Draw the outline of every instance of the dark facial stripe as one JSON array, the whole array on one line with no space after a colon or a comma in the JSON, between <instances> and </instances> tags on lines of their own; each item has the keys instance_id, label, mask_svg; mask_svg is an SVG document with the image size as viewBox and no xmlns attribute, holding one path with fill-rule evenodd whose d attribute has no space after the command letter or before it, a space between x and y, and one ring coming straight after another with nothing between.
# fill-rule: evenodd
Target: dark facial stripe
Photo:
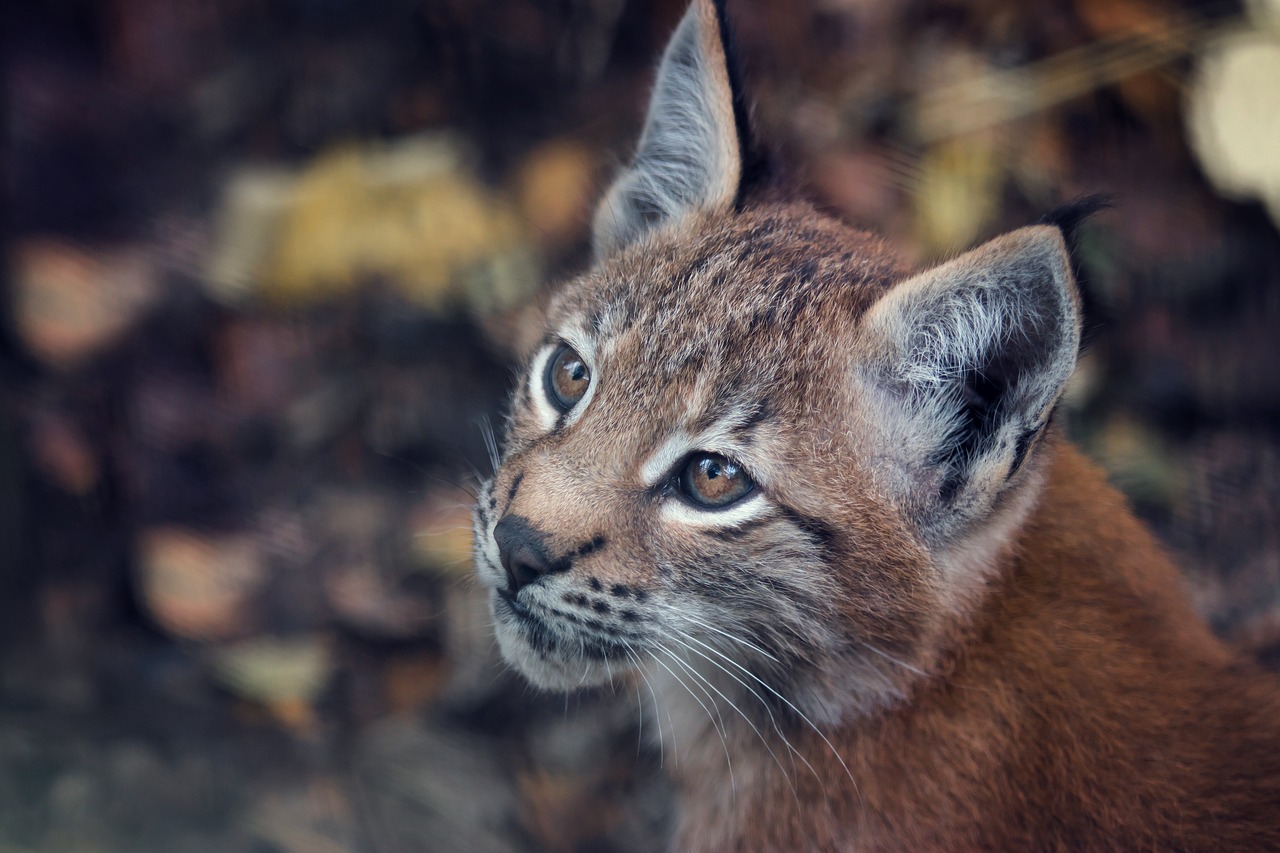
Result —
<instances>
[{"instance_id":1,"label":"dark facial stripe","mask_svg":"<svg viewBox=\"0 0 1280 853\"><path fill-rule=\"evenodd\" d=\"M769 399L763 399L755 402L747 419L733 429L735 434L743 434L752 430L773 416L773 408Z\"/></svg>"},{"instance_id":2,"label":"dark facial stripe","mask_svg":"<svg viewBox=\"0 0 1280 853\"><path fill-rule=\"evenodd\" d=\"M811 592L783 579L744 569L737 561L721 561L701 562L680 573L678 584L680 591L712 602L716 608L735 615L735 632L781 660L787 661L807 656L815 646L805 630L805 624L830 618L822 601L814 597Z\"/></svg>"},{"instance_id":3,"label":"dark facial stripe","mask_svg":"<svg viewBox=\"0 0 1280 853\"><path fill-rule=\"evenodd\" d=\"M786 518L793 524L808 534L821 549L825 553L832 553L838 548L838 540L835 530L825 522L814 517L805 515L787 507L782 507L781 510Z\"/></svg>"},{"instance_id":4,"label":"dark facial stripe","mask_svg":"<svg viewBox=\"0 0 1280 853\"><path fill-rule=\"evenodd\" d=\"M578 547L571 556L572 559L577 559L585 557L599 550L604 547L607 541L603 535L596 535L594 538Z\"/></svg>"},{"instance_id":5,"label":"dark facial stripe","mask_svg":"<svg viewBox=\"0 0 1280 853\"><path fill-rule=\"evenodd\" d=\"M690 426L693 431L700 432L708 429L726 419L737 410L746 410L746 418L731 428L735 435L745 434L771 415L772 407L769 399L757 399L743 393L740 389L742 378L734 373L719 378L712 392L713 401Z\"/></svg>"},{"instance_id":6,"label":"dark facial stripe","mask_svg":"<svg viewBox=\"0 0 1280 853\"><path fill-rule=\"evenodd\" d=\"M1040 431L1038 426L1022 433L1016 440L1014 457L1005 478L1006 482L1016 474L1025 460L1028 453Z\"/></svg>"},{"instance_id":7,"label":"dark facial stripe","mask_svg":"<svg viewBox=\"0 0 1280 853\"><path fill-rule=\"evenodd\" d=\"M518 489L522 482L524 477L524 472L519 472L513 479L506 498L504 509L502 514L506 515L511 506Z\"/></svg>"},{"instance_id":8,"label":"dark facial stripe","mask_svg":"<svg viewBox=\"0 0 1280 853\"><path fill-rule=\"evenodd\" d=\"M1015 445L1015 454L1009 472L1006 476L1006 481L1012 478L1022 466L1030 451L1037 443L1040 437L1047 432L1057 411L1056 405L1043 423L1025 432L1019 436Z\"/></svg>"},{"instance_id":9,"label":"dark facial stripe","mask_svg":"<svg viewBox=\"0 0 1280 853\"><path fill-rule=\"evenodd\" d=\"M573 633L578 635L572 639L551 638L555 645L591 658L600 659L611 659L625 655L626 643L643 643L646 638L644 634L610 625L590 617L580 616L557 609L548 609L553 619L574 625L576 629Z\"/></svg>"}]
</instances>

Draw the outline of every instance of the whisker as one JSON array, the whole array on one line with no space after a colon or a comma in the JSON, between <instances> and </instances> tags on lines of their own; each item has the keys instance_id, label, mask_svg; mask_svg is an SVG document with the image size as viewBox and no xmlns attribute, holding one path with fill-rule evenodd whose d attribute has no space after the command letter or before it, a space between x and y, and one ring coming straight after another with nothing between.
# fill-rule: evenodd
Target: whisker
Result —
<instances>
[{"instance_id":1,"label":"whisker","mask_svg":"<svg viewBox=\"0 0 1280 853\"><path fill-rule=\"evenodd\" d=\"M637 671L649 692L654 708L654 721L658 728L658 739L660 751L660 766L665 766L665 744L661 724L661 715L657 699L639 656L633 649L627 641L621 640L622 644L627 654L634 664ZM644 714L642 704L640 708L641 720L641 736L643 731L642 727ZM641 703L640 692L637 688L637 702Z\"/></svg>"},{"instance_id":2,"label":"whisker","mask_svg":"<svg viewBox=\"0 0 1280 853\"><path fill-rule=\"evenodd\" d=\"M673 749L673 761L678 767L678 742L676 738L676 729L671 719L669 708L665 710L660 704L651 682L648 677L639 655L626 640L622 640L623 645L633 656L640 674L648 689L654 706L655 722L659 729L660 762L665 762L665 742L662 735L661 718L661 713L665 711L671 733Z\"/></svg>"},{"instance_id":3,"label":"whisker","mask_svg":"<svg viewBox=\"0 0 1280 853\"><path fill-rule=\"evenodd\" d=\"M413 538L433 538L448 535L455 534L461 531L473 531L472 525L468 524L466 525L457 525L452 527L435 530L430 530L413 534Z\"/></svg>"},{"instance_id":4,"label":"whisker","mask_svg":"<svg viewBox=\"0 0 1280 853\"><path fill-rule=\"evenodd\" d=\"M428 478L464 491L471 495L473 499L478 499L478 493L473 486L457 481L439 474L410 459L398 455L374 448L372 452L386 459L408 466Z\"/></svg>"},{"instance_id":5,"label":"whisker","mask_svg":"<svg viewBox=\"0 0 1280 853\"><path fill-rule=\"evenodd\" d=\"M466 464L475 480L479 484L481 484L481 488L477 490L477 501L480 497L480 491L483 491L483 485L487 483L490 479L482 475L480 471L472 461L468 460Z\"/></svg>"},{"instance_id":6,"label":"whisker","mask_svg":"<svg viewBox=\"0 0 1280 853\"><path fill-rule=\"evenodd\" d=\"M897 658L890 655L869 642L864 640L859 640L860 645L884 659L901 667L908 671L926 678L928 674L922 670Z\"/></svg>"},{"instance_id":7,"label":"whisker","mask_svg":"<svg viewBox=\"0 0 1280 853\"><path fill-rule=\"evenodd\" d=\"M488 455L493 475L496 475L500 466L500 455L493 429L492 424L487 414L481 417L480 424L481 431Z\"/></svg>"},{"instance_id":8,"label":"whisker","mask_svg":"<svg viewBox=\"0 0 1280 853\"><path fill-rule=\"evenodd\" d=\"M586 662L585 640L581 634L575 632L580 645L579 660L584 663ZM582 677L580 679L577 686L580 687L585 683L589 670L584 664Z\"/></svg>"},{"instance_id":9,"label":"whisker","mask_svg":"<svg viewBox=\"0 0 1280 853\"><path fill-rule=\"evenodd\" d=\"M426 473L426 476L432 479L454 487L470 495L473 500L478 500L480 495L478 488L475 485L459 481L433 473Z\"/></svg>"},{"instance_id":10,"label":"whisker","mask_svg":"<svg viewBox=\"0 0 1280 853\"><path fill-rule=\"evenodd\" d=\"M725 723L718 704L714 700L708 691L702 687L702 692L714 710L716 718L719 720L722 737L727 737L728 729ZM671 661L679 666L686 671L691 671L688 663L675 654L670 650L663 647L662 649ZM697 680L693 683L697 684Z\"/></svg>"},{"instance_id":11,"label":"whisker","mask_svg":"<svg viewBox=\"0 0 1280 853\"><path fill-rule=\"evenodd\" d=\"M716 725L716 720L710 709L683 679L662 661L660 657L655 655L652 660L667 671L678 684L683 687L707 714L709 720L721 739L731 782L731 790L736 801L736 784L730 755L724 731ZM673 654L661 644L657 644L657 649L675 661Z\"/></svg>"},{"instance_id":12,"label":"whisker","mask_svg":"<svg viewBox=\"0 0 1280 853\"><path fill-rule=\"evenodd\" d=\"M832 754L837 760L854 786L858 790L857 782L842 756L824 733L792 702L755 674L727 656L720 655L726 660L746 674L785 704L805 722L824 742ZM699 622L685 614L681 614L686 618L721 635L763 652L746 641L731 635L723 631Z\"/></svg>"},{"instance_id":13,"label":"whisker","mask_svg":"<svg viewBox=\"0 0 1280 853\"><path fill-rule=\"evenodd\" d=\"M743 645L781 666L782 662L776 657L759 646L747 640L730 634L687 613L682 613L681 617L705 629L713 632L725 638Z\"/></svg>"},{"instance_id":14,"label":"whisker","mask_svg":"<svg viewBox=\"0 0 1280 853\"><path fill-rule=\"evenodd\" d=\"M637 721L638 725L636 758L640 757L643 741L643 723L644 719L643 700L640 692L637 686L636 692L637 706ZM624 650L628 658L636 669L640 669L639 664L631 650L624 642Z\"/></svg>"},{"instance_id":15,"label":"whisker","mask_svg":"<svg viewBox=\"0 0 1280 853\"><path fill-rule=\"evenodd\" d=\"M779 726L768 702L748 684L735 676L720 664L695 649L689 649L718 667L755 696L765 708L775 731L793 755L793 768L794 758L798 757L820 782L824 781L806 758L790 742ZM713 647L688 634L683 634L683 638L704 648L722 658L768 689L766 684L753 673L740 664Z\"/></svg>"},{"instance_id":16,"label":"whisker","mask_svg":"<svg viewBox=\"0 0 1280 853\"><path fill-rule=\"evenodd\" d=\"M701 681L742 717L755 733L780 769L785 780L799 805L798 793L791 777L761 731L741 708L722 692L707 678L686 662L682 664L689 673ZM664 637L680 644L685 649L699 656L744 687L763 703L763 699L747 685L715 661L683 642L679 637L668 634ZM786 738L779 731L771 711L765 703L765 708L779 735L786 743Z\"/></svg>"}]
</instances>

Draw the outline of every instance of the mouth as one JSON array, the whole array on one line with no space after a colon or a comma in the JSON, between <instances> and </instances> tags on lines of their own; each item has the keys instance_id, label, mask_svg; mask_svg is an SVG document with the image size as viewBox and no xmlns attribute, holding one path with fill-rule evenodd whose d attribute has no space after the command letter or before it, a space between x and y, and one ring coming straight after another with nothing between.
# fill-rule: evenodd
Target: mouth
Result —
<instances>
[{"instance_id":1,"label":"mouth","mask_svg":"<svg viewBox=\"0 0 1280 853\"><path fill-rule=\"evenodd\" d=\"M514 633L527 645L542 657L560 656L559 648L561 642L553 625L526 605L520 602L516 594L504 588L494 588L492 597L495 625L498 629L500 638L505 629Z\"/></svg>"},{"instance_id":2,"label":"mouth","mask_svg":"<svg viewBox=\"0 0 1280 853\"><path fill-rule=\"evenodd\" d=\"M516 615L523 618L532 618L532 614L518 600L515 594L505 588L496 588L494 591L497 597L497 600L501 602Z\"/></svg>"},{"instance_id":3,"label":"mouth","mask_svg":"<svg viewBox=\"0 0 1280 853\"><path fill-rule=\"evenodd\" d=\"M551 689L565 690L602 684L618 673L633 668L634 653L625 642L613 638L595 635L555 612L545 613L538 606L522 603L515 594L504 588L493 588L491 598L495 628L500 647L507 661L536 685Z\"/></svg>"}]
</instances>

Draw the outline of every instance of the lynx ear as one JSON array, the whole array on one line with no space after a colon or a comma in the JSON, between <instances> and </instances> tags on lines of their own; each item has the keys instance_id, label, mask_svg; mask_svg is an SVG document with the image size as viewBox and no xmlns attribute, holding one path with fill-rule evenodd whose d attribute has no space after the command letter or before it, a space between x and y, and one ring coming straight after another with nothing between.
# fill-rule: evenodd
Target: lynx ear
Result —
<instances>
[{"instance_id":1,"label":"lynx ear","mask_svg":"<svg viewBox=\"0 0 1280 853\"><path fill-rule=\"evenodd\" d=\"M1031 446L1046 425L1063 386L1074 368L1080 341L1079 301L1066 244L1059 228L1043 225L1019 229L898 285L873 306L864 320L876 383L904 404L893 439L914 469L926 471L927 494L914 496L921 509L934 511L934 527L955 524L987 507L1023 463Z\"/></svg>"},{"instance_id":2,"label":"lynx ear","mask_svg":"<svg viewBox=\"0 0 1280 853\"><path fill-rule=\"evenodd\" d=\"M657 75L645 124L633 163L616 180L597 209L592 229L596 258L601 258L631 243L651 229L676 221L697 210L727 210L736 200L742 175L746 132L745 108L734 90L732 69L727 47L723 6L708 0L693 0L666 48Z\"/></svg>"}]
</instances>

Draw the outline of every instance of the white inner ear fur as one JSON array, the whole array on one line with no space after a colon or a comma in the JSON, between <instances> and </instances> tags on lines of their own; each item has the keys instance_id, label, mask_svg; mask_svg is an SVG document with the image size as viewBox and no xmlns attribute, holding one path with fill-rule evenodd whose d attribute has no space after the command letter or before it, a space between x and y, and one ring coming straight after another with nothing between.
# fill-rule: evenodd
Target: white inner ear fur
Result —
<instances>
[{"instance_id":1,"label":"white inner ear fur","mask_svg":"<svg viewBox=\"0 0 1280 853\"><path fill-rule=\"evenodd\" d=\"M863 327L887 346L894 378L917 387L941 388L957 380L962 372L980 364L999 346L1019 338L1034 346L1033 336L1046 337L1042 371L1028 371L1023 378L1043 384L1042 406L1050 404L1073 369L1079 344L1079 313L1069 257L1060 230L1051 226L1031 226L1010 233L896 286L870 310Z\"/></svg>"},{"instance_id":2,"label":"white inner ear fur","mask_svg":"<svg viewBox=\"0 0 1280 853\"><path fill-rule=\"evenodd\" d=\"M710 0L694 0L668 44L658 71L648 113L633 165L620 175L599 205L592 225L596 258L604 257L635 240L652 228L667 225L699 210L727 210L737 194L742 167L727 63L715 10Z\"/></svg>"},{"instance_id":3,"label":"white inner ear fur","mask_svg":"<svg viewBox=\"0 0 1280 853\"><path fill-rule=\"evenodd\" d=\"M868 402L883 407L878 426L883 441L906 469L928 471L928 457L962 433L967 415L966 383L978 375L990 376L1000 390L988 440L978 453L954 460L963 470L963 488L943 517L933 519L939 535L957 534L964 523L976 519L1001 490L1016 460L1015 448L1021 435L1042 426L1075 365L1080 335L1080 315L1069 255L1060 231L1052 226L1032 226L1012 232L896 286L869 310L862 327L864 362L860 368ZM906 501L924 510L927 498L913 494Z\"/></svg>"}]
</instances>

